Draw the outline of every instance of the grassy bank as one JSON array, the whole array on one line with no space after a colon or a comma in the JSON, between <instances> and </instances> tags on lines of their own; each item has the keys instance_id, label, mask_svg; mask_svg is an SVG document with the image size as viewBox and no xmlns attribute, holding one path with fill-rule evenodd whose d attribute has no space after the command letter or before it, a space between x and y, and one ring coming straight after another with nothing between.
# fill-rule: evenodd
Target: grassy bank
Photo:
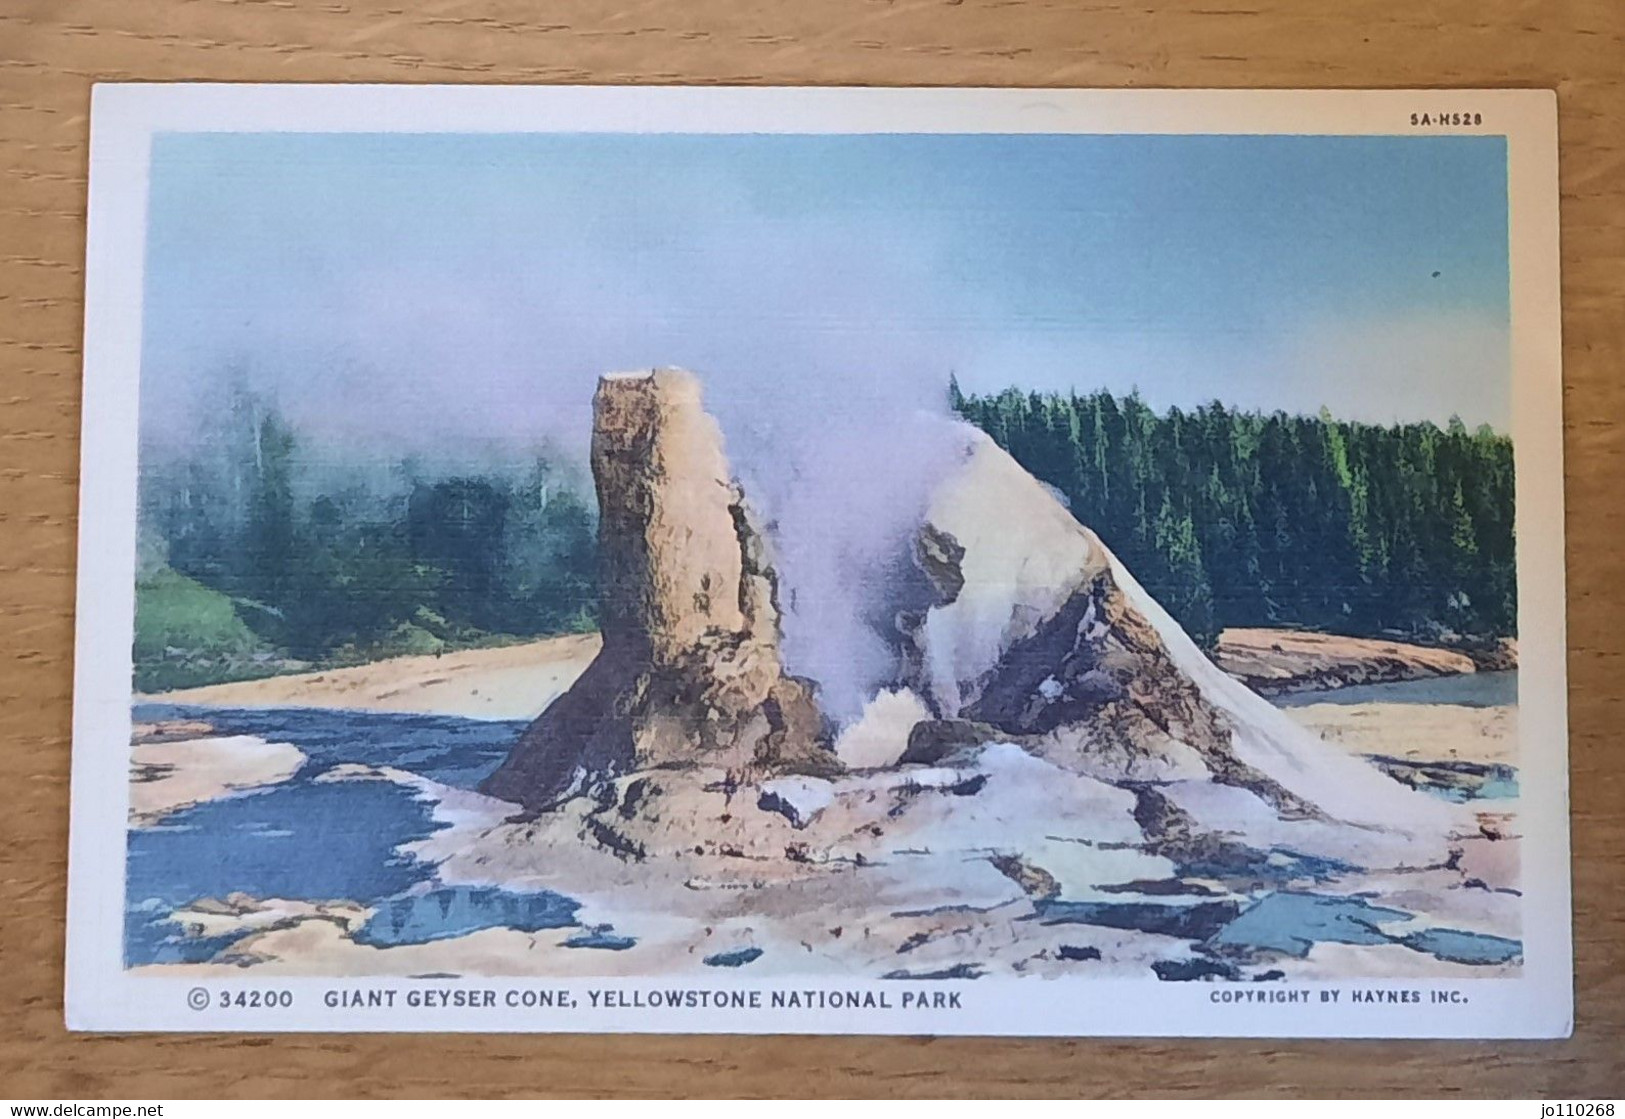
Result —
<instances>
[{"instance_id":1,"label":"grassy bank","mask_svg":"<svg viewBox=\"0 0 1625 1119\"><path fill-rule=\"evenodd\" d=\"M137 581L133 685L137 692L150 693L254 680L309 671L352 667L401 656L436 655L464 650L506 647L536 641L538 636L497 633L453 626L422 608L412 622L402 622L374 642L343 644L314 659L297 659L258 636L243 619L242 613L266 609L254 603L238 602L170 568L160 567ZM591 625L570 632L593 632Z\"/></svg>"}]
</instances>

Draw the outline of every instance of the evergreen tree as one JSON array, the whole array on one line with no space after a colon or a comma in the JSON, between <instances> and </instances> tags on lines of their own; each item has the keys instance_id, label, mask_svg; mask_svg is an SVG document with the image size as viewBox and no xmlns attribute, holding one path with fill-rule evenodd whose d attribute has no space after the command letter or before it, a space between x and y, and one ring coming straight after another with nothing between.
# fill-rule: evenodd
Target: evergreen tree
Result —
<instances>
[{"instance_id":1,"label":"evergreen tree","mask_svg":"<svg viewBox=\"0 0 1625 1119\"><path fill-rule=\"evenodd\" d=\"M1385 426L1339 421L1324 410L1315 416L1237 412L1217 403L1158 415L1136 396L1022 393L1011 388L993 396L965 396L955 380L949 390L960 414L989 433L1032 473L1065 493L1076 515L1101 535L1155 596L1200 640L1235 625L1303 626L1357 634L1398 633L1427 637L1441 628L1481 635L1514 633L1516 602L1511 441L1486 426L1471 432L1455 417L1442 429L1430 422Z\"/></svg>"}]
</instances>

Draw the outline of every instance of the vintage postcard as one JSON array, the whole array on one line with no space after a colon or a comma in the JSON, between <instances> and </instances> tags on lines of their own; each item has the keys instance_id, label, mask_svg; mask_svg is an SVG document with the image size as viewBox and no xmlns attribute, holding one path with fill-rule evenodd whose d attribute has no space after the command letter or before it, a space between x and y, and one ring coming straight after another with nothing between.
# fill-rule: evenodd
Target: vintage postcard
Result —
<instances>
[{"instance_id":1,"label":"vintage postcard","mask_svg":"<svg viewBox=\"0 0 1625 1119\"><path fill-rule=\"evenodd\" d=\"M78 1029L1551 1037L1571 1022L1555 98L1542 91L1256 92L102 85L92 115L67 1015Z\"/></svg>"}]
</instances>

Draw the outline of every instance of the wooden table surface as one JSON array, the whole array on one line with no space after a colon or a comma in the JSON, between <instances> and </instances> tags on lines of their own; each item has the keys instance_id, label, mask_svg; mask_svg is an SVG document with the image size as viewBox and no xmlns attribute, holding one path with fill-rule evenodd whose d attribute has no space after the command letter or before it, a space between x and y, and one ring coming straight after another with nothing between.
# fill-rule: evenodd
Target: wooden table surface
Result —
<instances>
[{"instance_id":1,"label":"wooden table surface","mask_svg":"<svg viewBox=\"0 0 1625 1119\"><path fill-rule=\"evenodd\" d=\"M0 547L0 791L0 1096L70 1099L213 1096L642 1094L805 1095L1518 1095L1560 1100L1625 1095L1625 783L1625 477L1625 2L1602 0L786 0L0 0ZM91 81L130 80L1127 86L1554 86L1560 94L1572 780L1577 1018L1574 1039L1556 1043L1258 1042L486 1036L73 1036L63 1030L62 999L87 122Z\"/></svg>"}]
</instances>

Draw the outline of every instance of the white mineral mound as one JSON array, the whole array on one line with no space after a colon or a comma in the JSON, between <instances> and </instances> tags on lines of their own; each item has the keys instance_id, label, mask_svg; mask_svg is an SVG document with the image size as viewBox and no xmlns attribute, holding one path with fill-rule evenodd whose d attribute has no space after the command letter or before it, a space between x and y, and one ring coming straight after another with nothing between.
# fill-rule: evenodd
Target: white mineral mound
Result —
<instances>
[{"instance_id":1,"label":"white mineral mound","mask_svg":"<svg viewBox=\"0 0 1625 1119\"><path fill-rule=\"evenodd\" d=\"M1234 752L1241 760L1338 820L1428 834L1443 834L1461 815L1447 802L1403 786L1364 761L1334 747L1296 723L1267 700L1218 668L1108 550L1106 555L1118 585L1155 628L1176 664L1188 675L1205 699L1229 718Z\"/></svg>"},{"instance_id":2,"label":"white mineral mound","mask_svg":"<svg viewBox=\"0 0 1625 1119\"><path fill-rule=\"evenodd\" d=\"M929 527L964 550L956 566L964 584L950 600L929 610L915 637L922 663L921 691L944 718L977 720L1025 736L1040 736L1039 749L1053 757L1069 749L1080 757L1126 749L1141 774L1173 780L1213 777L1246 787L1268 783L1289 794L1299 805L1338 821L1440 836L1458 817L1453 806L1404 787L1369 765L1325 743L1215 666L1096 536L988 436L969 430L963 463L941 486L929 508ZM1119 742L1102 732L1102 724L1115 728Z\"/></svg>"}]
</instances>

